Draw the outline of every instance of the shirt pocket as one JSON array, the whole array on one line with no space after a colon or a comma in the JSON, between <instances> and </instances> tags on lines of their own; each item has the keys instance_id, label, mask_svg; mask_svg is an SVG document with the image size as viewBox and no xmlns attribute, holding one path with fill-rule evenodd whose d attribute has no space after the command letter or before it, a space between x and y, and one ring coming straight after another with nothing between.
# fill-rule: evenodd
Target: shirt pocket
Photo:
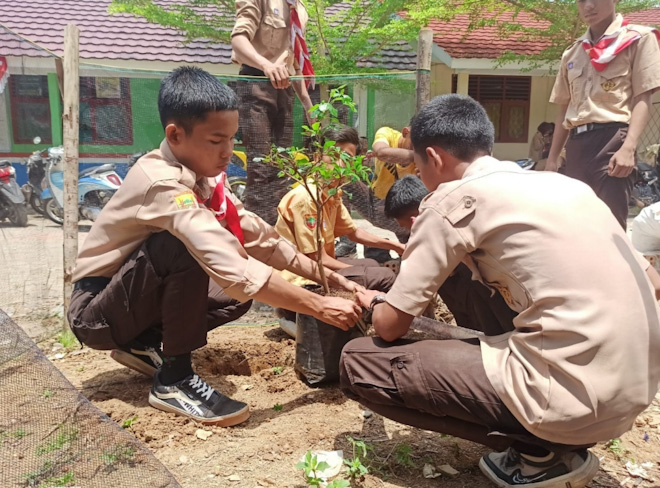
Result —
<instances>
[{"instance_id":1,"label":"shirt pocket","mask_svg":"<svg viewBox=\"0 0 660 488\"><path fill-rule=\"evenodd\" d=\"M264 15L261 27L263 31L263 38L267 45L271 50L278 51L283 50L289 46L290 42L290 31L287 27L287 24L284 15L288 15L288 11L282 3L278 2L272 2L272 10L268 12Z\"/></svg>"},{"instance_id":2,"label":"shirt pocket","mask_svg":"<svg viewBox=\"0 0 660 488\"><path fill-rule=\"evenodd\" d=\"M631 84L630 73L630 64L624 59L614 59L605 70L596 75L596 82L593 88L592 98L594 101L603 102L615 103L623 101Z\"/></svg>"},{"instance_id":3,"label":"shirt pocket","mask_svg":"<svg viewBox=\"0 0 660 488\"><path fill-rule=\"evenodd\" d=\"M582 98L584 83L584 78L581 76L583 72L583 66L575 66L572 68L567 70L567 77L569 85L571 100L579 102Z\"/></svg>"}]
</instances>

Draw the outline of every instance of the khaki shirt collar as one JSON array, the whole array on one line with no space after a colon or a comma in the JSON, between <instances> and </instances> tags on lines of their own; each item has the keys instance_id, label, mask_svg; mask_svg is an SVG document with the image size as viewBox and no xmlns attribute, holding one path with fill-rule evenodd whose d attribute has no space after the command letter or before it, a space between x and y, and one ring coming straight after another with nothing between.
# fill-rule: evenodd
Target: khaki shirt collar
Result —
<instances>
[{"instance_id":1,"label":"khaki shirt collar","mask_svg":"<svg viewBox=\"0 0 660 488\"><path fill-rule=\"evenodd\" d=\"M178 161L174 155L166 139L161 142L160 151L166 162L170 165L181 169L181 175L180 182L189 188L190 188L203 200L210 198L211 190L208 178L203 177L199 177L189 168Z\"/></svg>"},{"instance_id":2,"label":"khaki shirt collar","mask_svg":"<svg viewBox=\"0 0 660 488\"><path fill-rule=\"evenodd\" d=\"M620 14L616 14L615 20L610 24L604 33L602 37L614 34L618 31L623 27L623 16ZM588 28L584 35L577 40L581 40L579 41L585 40L589 40L596 44L600 39L596 40L592 40L590 36L590 29Z\"/></svg>"},{"instance_id":3,"label":"khaki shirt collar","mask_svg":"<svg viewBox=\"0 0 660 488\"><path fill-rule=\"evenodd\" d=\"M463 175L461 179L466 179L480 173L487 171L491 171L497 169L497 165L500 161L490 156L482 156L474 161L468 166Z\"/></svg>"}]
</instances>

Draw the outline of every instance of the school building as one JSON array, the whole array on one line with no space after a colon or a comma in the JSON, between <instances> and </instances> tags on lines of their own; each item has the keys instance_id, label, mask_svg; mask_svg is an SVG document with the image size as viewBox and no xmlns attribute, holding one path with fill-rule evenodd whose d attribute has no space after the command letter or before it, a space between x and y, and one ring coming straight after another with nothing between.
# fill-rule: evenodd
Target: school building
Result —
<instances>
[{"instance_id":1,"label":"school building","mask_svg":"<svg viewBox=\"0 0 660 488\"><path fill-rule=\"evenodd\" d=\"M188 42L174 30L126 14L110 15L107 10L111 0L89 0L83 3L73 0L33 0L27 3L0 0L0 56L8 65L8 83L0 97L0 158L21 162L32 150L62 144L62 105L55 58L62 55L64 26L73 21L80 29L80 162L114 161L125 162L131 154L157 147L163 136L157 110L157 94L161 77L179 65L195 64L229 81L238 73L238 66L231 63L231 48L228 44L206 40ZM470 94L484 105L496 128L495 156L504 159L526 158L530 141L541 121L554 121L555 108L548 100L555 77L548 68L521 73L519 65L497 65L496 58L506 50L522 53L539 52L544 46L527 41L500 38L494 27L486 27L465 35L468 19L460 16L451 21L432 23L434 38L432 77L432 95L454 92ZM381 125L402 128L415 112L414 76L395 74L414 70L416 65L415 48L400 41L363 64L393 75L370 78L366 81L348 77L333 79L336 84L347 83L358 107L358 114L349 119L369 140ZM660 97L659 93L654 96L655 107L652 120L643 139L643 144L660 143ZM660 25L660 8L626 16L633 22ZM294 110L295 126L303 124L302 107L297 103ZM515 20L523 24L537 22L522 13ZM327 13L342 9L342 4L334 4ZM32 141L37 135L43 141L38 147Z\"/></svg>"}]
</instances>

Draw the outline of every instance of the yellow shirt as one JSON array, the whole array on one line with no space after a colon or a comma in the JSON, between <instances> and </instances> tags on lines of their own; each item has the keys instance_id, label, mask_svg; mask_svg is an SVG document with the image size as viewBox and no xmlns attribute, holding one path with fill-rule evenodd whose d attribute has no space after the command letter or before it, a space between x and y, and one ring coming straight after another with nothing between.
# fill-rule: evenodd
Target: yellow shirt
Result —
<instances>
[{"instance_id":1,"label":"yellow shirt","mask_svg":"<svg viewBox=\"0 0 660 488\"><path fill-rule=\"evenodd\" d=\"M411 164L407 166L395 165L387 163L377 158L375 164L375 173L376 179L373 188L375 196L383 201L389 190L396 180L408 175L414 175L416 171L415 165ZM380 142L385 142L390 148L398 148L399 141L402 136L402 133L388 127L382 127L376 132L373 144Z\"/></svg>"},{"instance_id":2,"label":"yellow shirt","mask_svg":"<svg viewBox=\"0 0 660 488\"><path fill-rule=\"evenodd\" d=\"M310 196L303 185L299 185L284 196L278 206L278 217L275 228L279 235L296 246L299 251L304 254L317 252L316 231L318 220L315 206ZM322 238L325 251L331 257L335 257L334 238L353 233L357 228L350 215L349 211L342 203L340 190L337 195L329 200L323 208L323 227ZM295 284L302 284L301 279L297 275L284 271L281 276ZM310 185L311 191L316 192L314 185Z\"/></svg>"}]
</instances>

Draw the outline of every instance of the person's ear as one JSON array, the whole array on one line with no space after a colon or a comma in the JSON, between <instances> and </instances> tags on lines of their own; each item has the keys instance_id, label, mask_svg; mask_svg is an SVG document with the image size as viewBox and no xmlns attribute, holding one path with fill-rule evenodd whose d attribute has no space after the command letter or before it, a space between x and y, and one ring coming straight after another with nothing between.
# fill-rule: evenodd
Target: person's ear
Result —
<instances>
[{"instance_id":1,"label":"person's ear","mask_svg":"<svg viewBox=\"0 0 660 488\"><path fill-rule=\"evenodd\" d=\"M404 127L402 130L402 135L405 139L406 138L410 136L410 127Z\"/></svg>"},{"instance_id":2,"label":"person's ear","mask_svg":"<svg viewBox=\"0 0 660 488\"><path fill-rule=\"evenodd\" d=\"M185 136L185 132L183 128L178 126L173 123L169 123L165 128L165 135L166 139L170 145L176 146L181 144Z\"/></svg>"},{"instance_id":3,"label":"person's ear","mask_svg":"<svg viewBox=\"0 0 660 488\"><path fill-rule=\"evenodd\" d=\"M427 157L427 164L432 164L436 172L437 173L441 173L444 167L444 163L440 154L434 147L427 147L425 152Z\"/></svg>"}]
</instances>

